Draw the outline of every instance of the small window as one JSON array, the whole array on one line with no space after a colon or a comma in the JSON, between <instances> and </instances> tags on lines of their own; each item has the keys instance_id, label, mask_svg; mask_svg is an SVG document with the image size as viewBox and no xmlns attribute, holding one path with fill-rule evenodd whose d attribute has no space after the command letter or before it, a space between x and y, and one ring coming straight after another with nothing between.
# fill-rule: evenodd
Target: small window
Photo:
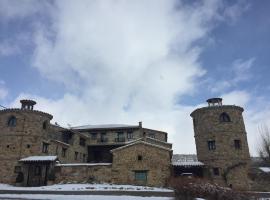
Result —
<instances>
[{"instance_id":1,"label":"small window","mask_svg":"<svg viewBox=\"0 0 270 200\"><path fill-rule=\"evenodd\" d=\"M35 166L35 175L37 176L41 175L41 166Z\"/></svg>"},{"instance_id":2,"label":"small window","mask_svg":"<svg viewBox=\"0 0 270 200\"><path fill-rule=\"evenodd\" d=\"M230 116L226 113L225 112L221 114L220 117L220 122L231 122Z\"/></svg>"},{"instance_id":3,"label":"small window","mask_svg":"<svg viewBox=\"0 0 270 200\"><path fill-rule=\"evenodd\" d=\"M137 158L139 162L140 161L142 160L142 156L140 155L139 154Z\"/></svg>"},{"instance_id":4,"label":"small window","mask_svg":"<svg viewBox=\"0 0 270 200\"><path fill-rule=\"evenodd\" d=\"M132 131L128 131L127 134L127 139L133 139L133 132Z\"/></svg>"},{"instance_id":5,"label":"small window","mask_svg":"<svg viewBox=\"0 0 270 200\"><path fill-rule=\"evenodd\" d=\"M15 127L16 125L17 120L16 117L12 116L8 119L8 126L11 127Z\"/></svg>"},{"instance_id":6,"label":"small window","mask_svg":"<svg viewBox=\"0 0 270 200\"><path fill-rule=\"evenodd\" d=\"M32 146L29 144L27 144L27 148L30 148Z\"/></svg>"},{"instance_id":7,"label":"small window","mask_svg":"<svg viewBox=\"0 0 270 200\"><path fill-rule=\"evenodd\" d=\"M84 138L80 137L80 142L78 143L82 146L85 146L86 142L86 140Z\"/></svg>"},{"instance_id":8,"label":"small window","mask_svg":"<svg viewBox=\"0 0 270 200\"><path fill-rule=\"evenodd\" d=\"M48 125L48 123L49 122L45 121L43 122L43 126L42 126L44 130L46 130Z\"/></svg>"},{"instance_id":9,"label":"small window","mask_svg":"<svg viewBox=\"0 0 270 200\"><path fill-rule=\"evenodd\" d=\"M148 136L152 138L155 138L155 133L149 133Z\"/></svg>"},{"instance_id":10,"label":"small window","mask_svg":"<svg viewBox=\"0 0 270 200\"><path fill-rule=\"evenodd\" d=\"M64 148L63 146L62 151L62 157L66 157L66 154L67 148Z\"/></svg>"},{"instance_id":11,"label":"small window","mask_svg":"<svg viewBox=\"0 0 270 200\"><path fill-rule=\"evenodd\" d=\"M91 139L93 140L97 139L97 133L91 133Z\"/></svg>"},{"instance_id":12,"label":"small window","mask_svg":"<svg viewBox=\"0 0 270 200\"><path fill-rule=\"evenodd\" d=\"M234 140L234 145L235 149L241 149L241 141L239 140Z\"/></svg>"},{"instance_id":13,"label":"small window","mask_svg":"<svg viewBox=\"0 0 270 200\"><path fill-rule=\"evenodd\" d=\"M78 152L75 152L74 159L77 160L78 158Z\"/></svg>"},{"instance_id":14,"label":"small window","mask_svg":"<svg viewBox=\"0 0 270 200\"><path fill-rule=\"evenodd\" d=\"M9 145L5 146L8 148L11 146Z\"/></svg>"},{"instance_id":15,"label":"small window","mask_svg":"<svg viewBox=\"0 0 270 200\"><path fill-rule=\"evenodd\" d=\"M44 142L43 141L42 150L43 153L48 153L49 144Z\"/></svg>"},{"instance_id":16,"label":"small window","mask_svg":"<svg viewBox=\"0 0 270 200\"><path fill-rule=\"evenodd\" d=\"M138 181L147 181L147 171L135 171L135 180Z\"/></svg>"},{"instance_id":17,"label":"small window","mask_svg":"<svg viewBox=\"0 0 270 200\"><path fill-rule=\"evenodd\" d=\"M215 176L219 176L220 175L219 168L213 168L213 173Z\"/></svg>"},{"instance_id":18,"label":"small window","mask_svg":"<svg viewBox=\"0 0 270 200\"><path fill-rule=\"evenodd\" d=\"M216 148L215 141L214 140L210 140L209 142L208 140L208 149L211 150L215 150Z\"/></svg>"}]
</instances>

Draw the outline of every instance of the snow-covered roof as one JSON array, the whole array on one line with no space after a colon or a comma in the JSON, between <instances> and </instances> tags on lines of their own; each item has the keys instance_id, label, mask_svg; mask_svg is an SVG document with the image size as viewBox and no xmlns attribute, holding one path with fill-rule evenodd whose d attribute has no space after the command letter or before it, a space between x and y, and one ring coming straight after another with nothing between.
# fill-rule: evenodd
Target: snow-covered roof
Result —
<instances>
[{"instance_id":1,"label":"snow-covered roof","mask_svg":"<svg viewBox=\"0 0 270 200\"><path fill-rule=\"evenodd\" d=\"M136 128L140 127L137 125L133 125L119 124L102 124L100 125L87 125L81 126L71 127L71 129L76 129L74 130L79 129L77 130L86 129L109 129L124 128Z\"/></svg>"},{"instance_id":2,"label":"snow-covered roof","mask_svg":"<svg viewBox=\"0 0 270 200\"><path fill-rule=\"evenodd\" d=\"M29 156L31 157L27 157L19 160L19 161L24 162L42 162L49 161L53 161L57 160L57 156Z\"/></svg>"},{"instance_id":3,"label":"snow-covered roof","mask_svg":"<svg viewBox=\"0 0 270 200\"><path fill-rule=\"evenodd\" d=\"M197 156L194 154L174 154L171 161L173 166L203 166L204 164L202 162L198 161Z\"/></svg>"},{"instance_id":4,"label":"snow-covered roof","mask_svg":"<svg viewBox=\"0 0 270 200\"><path fill-rule=\"evenodd\" d=\"M67 163L65 164L56 164L56 166L61 166L65 167L74 166L109 166L113 164L111 163Z\"/></svg>"},{"instance_id":5,"label":"snow-covered roof","mask_svg":"<svg viewBox=\"0 0 270 200\"><path fill-rule=\"evenodd\" d=\"M260 170L267 173L270 173L270 167L259 167Z\"/></svg>"}]
</instances>

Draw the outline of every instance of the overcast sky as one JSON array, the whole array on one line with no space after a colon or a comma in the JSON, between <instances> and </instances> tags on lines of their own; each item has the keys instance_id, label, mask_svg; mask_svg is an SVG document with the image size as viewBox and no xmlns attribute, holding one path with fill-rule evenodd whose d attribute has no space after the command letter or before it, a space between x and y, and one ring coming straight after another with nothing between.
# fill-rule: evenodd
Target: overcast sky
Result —
<instances>
[{"instance_id":1,"label":"overcast sky","mask_svg":"<svg viewBox=\"0 0 270 200\"><path fill-rule=\"evenodd\" d=\"M222 97L225 104L239 105L245 108L244 116L251 153L255 156L258 136L258 126L270 123L270 65L270 13L270 1L232 0L223 1L213 0L101 0L69 0L39 0L0 0L0 104L8 107L19 106L19 98L31 98L38 102L36 108L54 115L53 122L57 122L61 125L109 124L113 123L136 124L142 120L144 127L166 131L169 135L169 142L173 143L174 153L196 153L192 122L190 114L194 109L205 105L205 100L211 97Z\"/></svg>"}]
</instances>

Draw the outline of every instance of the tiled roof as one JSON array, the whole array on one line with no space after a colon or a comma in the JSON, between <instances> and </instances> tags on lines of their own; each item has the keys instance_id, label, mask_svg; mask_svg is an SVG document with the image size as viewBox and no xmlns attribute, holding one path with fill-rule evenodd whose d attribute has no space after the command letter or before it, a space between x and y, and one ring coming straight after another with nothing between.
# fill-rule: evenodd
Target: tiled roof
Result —
<instances>
[{"instance_id":1,"label":"tiled roof","mask_svg":"<svg viewBox=\"0 0 270 200\"><path fill-rule=\"evenodd\" d=\"M204 164L202 162L198 161L197 156L194 154L174 154L171 161L173 166L203 166Z\"/></svg>"},{"instance_id":2,"label":"tiled roof","mask_svg":"<svg viewBox=\"0 0 270 200\"><path fill-rule=\"evenodd\" d=\"M57 160L57 156L29 156L31 157L27 157L19 160L19 161L24 162L36 162L53 161Z\"/></svg>"},{"instance_id":3,"label":"tiled roof","mask_svg":"<svg viewBox=\"0 0 270 200\"><path fill-rule=\"evenodd\" d=\"M137 125L133 125L119 124L102 124L100 125L90 125L78 126L70 128L72 129L76 129L74 130L78 129L80 130L83 129L109 129L124 128L136 128L140 127Z\"/></svg>"}]
</instances>

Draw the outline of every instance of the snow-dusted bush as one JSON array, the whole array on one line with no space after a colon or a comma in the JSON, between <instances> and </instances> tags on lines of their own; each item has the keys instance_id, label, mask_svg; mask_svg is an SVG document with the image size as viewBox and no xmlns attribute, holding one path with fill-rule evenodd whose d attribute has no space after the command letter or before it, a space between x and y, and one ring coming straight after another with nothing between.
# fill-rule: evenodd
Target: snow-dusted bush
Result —
<instances>
[{"instance_id":1,"label":"snow-dusted bush","mask_svg":"<svg viewBox=\"0 0 270 200\"><path fill-rule=\"evenodd\" d=\"M176 197L177 200L191 200L195 198L196 197L204 198L208 200L244 200L248 199L246 195L237 191L233 190L229 188L222 187L212 183L209 181L197 178L183 177L179 177L181 178L173 178L169 180L169 185L175 189L175 193Z\"/></svg>"}]
</instances>

